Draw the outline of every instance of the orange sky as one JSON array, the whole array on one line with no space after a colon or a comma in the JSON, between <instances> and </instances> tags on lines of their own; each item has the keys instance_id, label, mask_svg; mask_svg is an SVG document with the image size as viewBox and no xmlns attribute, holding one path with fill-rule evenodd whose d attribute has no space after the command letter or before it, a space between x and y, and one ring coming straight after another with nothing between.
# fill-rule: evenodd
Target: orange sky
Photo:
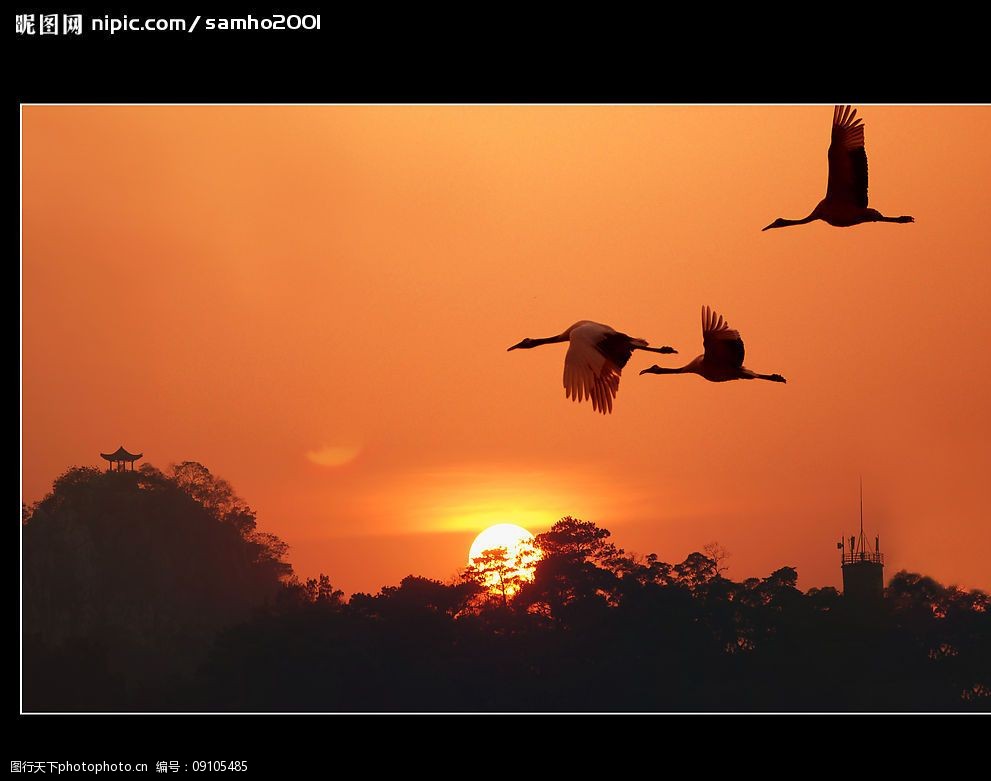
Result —
<instances>
[{"instance_id":1,"label":"orange sky","mask_svg":"<svg viewBox=\"0 0 991 781\"><path fill-rule=\"evenodd\" d=\"M258 510L261 527L285 538L300 576L325 571L346 592L373 591L410 573L447 578L463 565L472 536L491 522L515 522L538 534L565 513L596 521L624 548L675 562L714 539L731 551L729 576L740 579L789 564L799 568L801 588L840 583L836 539L856 532L858 475L864 475L866 531L880 534L889 576L903 567L969 586L991 587L988 476L991 472L991 364L989 359L991 108L860 106L866 124L871 206L891 215L913 214L917 224L833 228L821 223L761 233L775 217L804 217L824 194L831 107L447 107L27 107L23 109L23 489L25 502L39 499L68 464L103 465L97 454L123 444L157 465L196 459L227 480ZM522 337L550 336L579 319L596 320L682 352L672 359L635 353L624 374L613 415L604 417L565 399L561 382L565 345L506 353ZM700 305L709 303L743 333L750 368L786 375L788 385L636 375L654 361L677 366L701 351Z\"/></svg>"}]
</instances>

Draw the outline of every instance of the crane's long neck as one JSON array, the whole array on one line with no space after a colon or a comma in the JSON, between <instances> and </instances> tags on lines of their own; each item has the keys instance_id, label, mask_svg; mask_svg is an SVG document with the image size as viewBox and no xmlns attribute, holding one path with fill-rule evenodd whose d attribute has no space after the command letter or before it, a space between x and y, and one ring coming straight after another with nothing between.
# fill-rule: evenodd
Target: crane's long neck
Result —
<instances>
[{"instance_id":1,"label":"crane's long neck","mask_svg":"<svg viewBox=\"0 0 991 781\"><path fill-rule=\"evenodd\" d=\"M796 220L791 220L782 218L774 227L786 227L805 224L809 223L819 218L813 213L804 218Z\"/></svg>"},{"instance_id":2,"label":"crane's long neck","mask_svg":"<svg viewBox=\"0 0 991 781\"><path fill-rule=\"evenodd\" d=\"M697 366L698 362L697 359L681 367L673 368L661 367L656 365L642 371L641 374L649 373L660 374L697 373Z\"/></svg>"},{"instance_id":3,"label":"crane's long neck","mask_svg":"<svg viewBox=\"0 0 991 781\"><path fill-rule=\"evenodd\" d=\"M543 338L537 338L530 341L529 347L534 347L546 344L565 342L569 340L570 334L568 331L555 336Z\"/></svg>"}]
</instances>

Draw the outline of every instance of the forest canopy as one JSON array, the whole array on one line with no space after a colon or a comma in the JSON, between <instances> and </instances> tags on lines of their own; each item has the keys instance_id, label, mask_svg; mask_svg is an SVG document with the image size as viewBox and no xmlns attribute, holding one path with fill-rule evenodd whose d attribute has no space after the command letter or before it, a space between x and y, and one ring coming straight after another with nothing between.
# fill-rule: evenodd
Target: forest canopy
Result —
<instances>
[{"instance_id":1,"label":"forest canopy","mask_svg":"<svg viewBox=\"0 0 991 781\"><path fill-rule=\"evenodd\" d=\"M714 543L676 563L626 553L607 530L590 521L565 516L533 541L540 554L529 579L490 552L448 583L412 574L374 594L344 595L326 574L302 582L293 573L284 541L261 530L255 513L230 485L196 462L182 462L163 472L147 464L133 473L73 467L56 480L50 493L23 513L24 702L26 711L766 711L986 710L991 702L991 615L986 592L943 585L919 573L896 572L879 606L854 605L831 587L798 590L798 572L790 566L738 582L724 576L726 551ZM492 588L492 568L503 572L499 587Z\"/></svg>"}]
</instances>

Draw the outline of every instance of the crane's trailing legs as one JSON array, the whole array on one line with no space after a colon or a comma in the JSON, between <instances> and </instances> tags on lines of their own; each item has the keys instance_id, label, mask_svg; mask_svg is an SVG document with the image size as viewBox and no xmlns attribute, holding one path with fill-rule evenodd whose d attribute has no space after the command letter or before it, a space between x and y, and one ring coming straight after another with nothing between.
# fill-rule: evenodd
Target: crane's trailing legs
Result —
<instances>
[{"instance_id":1,"label":"crane's trailing legs","mask_svg":"<svg viewBox=\"0 0 991 781\"><path fill-rule=\"evenodd\" d=\"M788 381L781 375L776 373L772 374L761 374L753 373L751 377L743 376L742 379L759 379L782 383L786 383Z\"/></svg>"},{"instance_id":2,"label":"crane's trailing legs","mask_svg":"<svg viewBox=\"0 0 991 781\"><path fill-rule=\"evenodd\" d=\"M668 368L654 365L639 372L640 375L649 374L668 374L691 373L701 373L694 364L694 363L682 367L672 368ZM760 374L747 369L741 369L738 377L728 377L725 379L759 379L783 383L787 383L786 378L779 374Z\"/></svg>"}]
</instances>

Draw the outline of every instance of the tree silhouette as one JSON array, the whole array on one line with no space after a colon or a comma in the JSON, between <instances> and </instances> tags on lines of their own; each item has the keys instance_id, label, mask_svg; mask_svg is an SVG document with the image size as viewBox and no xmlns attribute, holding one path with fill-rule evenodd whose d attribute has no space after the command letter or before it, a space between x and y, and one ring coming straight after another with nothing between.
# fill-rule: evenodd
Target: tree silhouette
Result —
<instances>
[{"instance_id":1,"label":"tree silhouette","mask_svg":"<svg viewBox=\"0 0 991 781\"><path fill-rule=\"evenodd\" d=\"M293 577L286 584L286 592L281 597L281 601L292 603L314 605L329 609L341 609L345 603L343 591L332 586L329 576L321 572L317 578L309 578L304 583Z\"/></svg>"},{"instance_id":2,"label":"tree silhouette","mask_svg":"<svg viewBox=\"0 0 991 781\"><path fill-rule=\"evenodd\" d=\"M715 563L715 574L720 575L729 568L723 565L723 562L727 560L731 555L717 540L704 545L702 549L703 554Z\"/></svg>"},{"instance_id":3,"label":"tree silhouette","mask_svg":"<svg viewBox=\"0 0 991 781\"><path fill-rule=\"evenodd\" d=\"M346 599L325 574L301 582L291 574L282 540L259 531L253 510L226 483L195 462L184 462L167 474L147 465L135 472L109 473L72 468L56 480L51 493L24 513L24 697L27 710L354 711L873 711L882 710L986 711L991 703L991 613L986 592L944 585L919 573L898 572L890 579L882 605L867 614L832 587L798 590L798 572L790 565L738 582L722 576L723 549L709 545L673 565L653 554L630 556L613 543L608 529L568 516L534 539L540 555L529 581L524 559L498 548L485 551L452 583L411 575L394 585Z\"/></svg>"},{"instance_id":4,"label":"tree silhouette","mask_svg":"<svg viewBox=\"0 0 991 781\"><path fill-rule=\"evenodd\" d=\"M366 594L356 594L351 598L350 606L366 615L378 617L387 617L401 615L441 615L451 619L464 612L481 587L471 582L447 584L432 579L410 575L402 579L398 587L383 587L374 598Z\"/></svg>"},{"instance_id":5,"label":"tree silhouette","mask_svg":"<svg viewBox=\"0 0 991 781\"><path fill-rule=\"evenodd\" d=\"M206 654L217 631L248 618L252 610L275 599L292 567L285 561L286 547L277 537L254 531L254 513L221 481L214 481L206 468L187 462L177 474L167 475L147 464L135 472L108 472L87 468L70 469L54 482L52 492L28 510L23 533L23 605L25 705L40 709L116 709L167 704ZM72 694L82 684L88 690L84 702Z\"/></svg>"},{"instance_id":6,"label":"tree silhouette","mask_svg":"<svg viewBox=\"0 0 991 781\"><path fill-rule=\"evenodd\" d=\"M476 586L478 594L483 596L495 594L500 600L503 607L508 607L509 602L531 578L534 564L539 555L535 548L527 544L520 544L512 554L506 547L498 547L482 551L479 556L474 558L462 574L462 579Z\"/></svg>"},{"instance_id":7,"label":"tree silhouette","mask_svg":"<svg viewBox=\"0 0 991 781\"><path fill-rule=\"evenodd\" d=\"M717 576L717 562L699 552L692 552L682 563L675 565L673 569L677 580L694 593L699 592Z\"/></svg>"},{"instance_id":8,"label":"tree silhouette","mask_svg":"<svg viewBox=\"0 0 991 781\"><path fill-rule=\"evenodd\" d=\"M593 523L566 516L554 524L551 529L535 538L534 544L542 555L535 568L533 581L521 589L520 604L533 612L558 619L564 619L570 605L592 610L597 605L606 605L612 603L622 573L630 568L630 560L624 557L624 552L609 541L610 532L597 526Z\"/></svg>"},{"instance_id":9,"label":"tree silhouette","mask_svg":"<svg viewBox=\"0 0 991 781\"><path fill-rule=\"evenodd\" d=\"M178 487L205 507L220 521L231 525L243 534L251 533L256 528L256 514L242 499L235 494L231 486L225 479L215 477L203 464L192 461L185 461L170 467L170 476Z\"/></svg>"}]
</instances>

